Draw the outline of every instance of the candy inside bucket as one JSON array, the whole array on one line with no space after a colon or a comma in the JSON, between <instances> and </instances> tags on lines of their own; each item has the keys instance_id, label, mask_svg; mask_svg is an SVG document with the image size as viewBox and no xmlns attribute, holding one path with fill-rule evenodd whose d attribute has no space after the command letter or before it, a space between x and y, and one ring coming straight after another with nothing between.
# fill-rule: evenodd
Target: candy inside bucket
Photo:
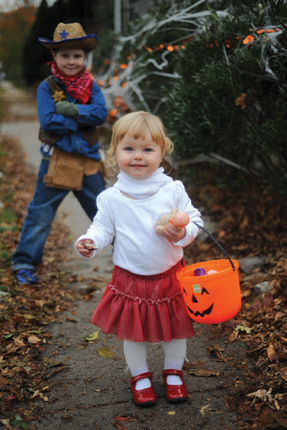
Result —
<instances>
[{"instance_id":1,"label":"candy inside bucket","mask_svg":"<svg viewBox=\"0 0 287 430\"><path fill-rule=\"evenodd\" d=\"M210 260L212 261L202 262L187 266L176 273L181 286L188 314L193 321L204 324L211 324L223 322L234 317L239 312L241 305L241 296L238 269L239 265L238 260L231 260L233 264L234 270L229 260ZM201 276L195 276L195 270L198 268L204 268L206 273L212 273ZM214 271L214 273L209 272Z\"/></svg>"}]
</instances>

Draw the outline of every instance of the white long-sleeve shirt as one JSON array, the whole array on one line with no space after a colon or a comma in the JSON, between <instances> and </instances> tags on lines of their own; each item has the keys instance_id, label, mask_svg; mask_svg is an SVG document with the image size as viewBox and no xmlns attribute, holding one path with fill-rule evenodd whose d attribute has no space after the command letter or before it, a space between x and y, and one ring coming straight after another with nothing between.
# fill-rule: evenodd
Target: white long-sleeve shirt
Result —
<instances>
[{"instance_id":1,"label":"white long-sleeve shirt","mask_svg":"<svg viewBox=\"0 0 287 430\"><path fill-rule=\"evenodd\" d=\"M98 211L91 225L86 234L81 236L78 240L85 239L92 239L98 250L93 252L92 257L115 239L113 259L114 264L133 273L141 275L151 275L160 273L169 269L183 257L183 248L192 242L200 230L193 222L194 221L203 227L203 222L200 217L200 213L192 204L181 181L172 181L163 185L156 193L149 197L138 199L133 199L126 196L116 187L112 187L102 192L97 198ZM154 231L154 226L158 218L169 213L172 208L177 208L181 212L187 213L190 218L189 224L185 228L187 233L179 242L172 243Z\"/></svg>"}]
</instances>

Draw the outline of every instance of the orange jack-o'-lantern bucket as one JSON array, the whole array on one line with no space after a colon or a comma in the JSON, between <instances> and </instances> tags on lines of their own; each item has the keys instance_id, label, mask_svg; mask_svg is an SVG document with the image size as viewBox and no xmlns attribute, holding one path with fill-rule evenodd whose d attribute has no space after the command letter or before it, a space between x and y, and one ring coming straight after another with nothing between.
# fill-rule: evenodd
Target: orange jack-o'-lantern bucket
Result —
<instances>
[{"instance_id":1,"label":"orange jack-o'-lantern bucket","mask_svg":"<svg viewBox=\"0 0 287 430\"><path fill-rule=\"evenodd\" d=\"M231 260L219 243L214 238L210 233L203 228L198 226L203 230L212 238L228 258L228 260L216 260L198 263L186 266L177 273L177 277L180 283L188 314L193 321L203 324L211 324L220 323L232 318L238 313L241 307L241 296L238 269L239 265L238 260ZM196 276L195 271L199 268L204 268L206 273L210 272L210 274L206 274L202 276Z\"/></svg>"},{"instance_id":2,"label":"orange jack-o'-lantern bucket","mask_svg":"<svg viewBox=\"0 0 287 430\"><path fill-rule=\"evenodd\" d=\"M239 264L237 260L232 260L235 271L228 260L216 260L194 264L185 267L176 274L180 283L188 314L193 321L204 324L211 324L223 322L234 317L239 312L241 305L241 296L238 271ZM216 271L217 273L202 275L204 276L195 276L194 272L198 267L204 268L206 272L212 271Z\"/></svg>"}]
</instances>

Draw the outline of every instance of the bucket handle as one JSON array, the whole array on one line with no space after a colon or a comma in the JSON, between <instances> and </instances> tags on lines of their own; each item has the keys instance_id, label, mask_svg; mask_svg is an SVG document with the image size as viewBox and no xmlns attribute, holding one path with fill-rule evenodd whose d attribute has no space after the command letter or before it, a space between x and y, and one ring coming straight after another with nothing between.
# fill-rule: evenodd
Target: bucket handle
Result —
<instances>
[{"instance_id":1,"label":"bucket handle","mask_svg":"<svg viewBox=\"0 0 287 430\"><path fill-rule=\"evenodd\" d=\"M201 226L197 223L193 221L192 221L195 225L206 233L216 244L228 259L232 267L233 271L235 271L236 270L234 265L231 259L227 253L219 243L213 236L210 232L208 232L205 228Z\"/></svg>"}]
</instances>

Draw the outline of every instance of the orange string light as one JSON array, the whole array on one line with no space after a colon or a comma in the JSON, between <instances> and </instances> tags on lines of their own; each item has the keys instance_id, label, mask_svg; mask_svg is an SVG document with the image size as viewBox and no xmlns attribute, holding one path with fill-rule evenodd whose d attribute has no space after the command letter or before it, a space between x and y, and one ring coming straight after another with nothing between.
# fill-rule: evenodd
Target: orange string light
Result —
<instances>
[{"instance_id":1,"label":"orange string light","mask_svg":"<svg viewBox=\"0 0 287 430\"><path fill-rule=\"evenodd\" d=\"M116 107L115 109L114 109L110 111L109 112L109 116L112 116L113 117L117 114L118 110Z\"/></svg>"},{"instance_id":2,"label":"orange string light","mask_svg":"<svg viewBox=\"0 0 287 430\"><path fill-rule=\"evenodd\" d=\"M248 35L243 41L242 43L245 45L249 44L249 43L253 42L254 38L252 35Z\"/></svg>"}]
</instances>

